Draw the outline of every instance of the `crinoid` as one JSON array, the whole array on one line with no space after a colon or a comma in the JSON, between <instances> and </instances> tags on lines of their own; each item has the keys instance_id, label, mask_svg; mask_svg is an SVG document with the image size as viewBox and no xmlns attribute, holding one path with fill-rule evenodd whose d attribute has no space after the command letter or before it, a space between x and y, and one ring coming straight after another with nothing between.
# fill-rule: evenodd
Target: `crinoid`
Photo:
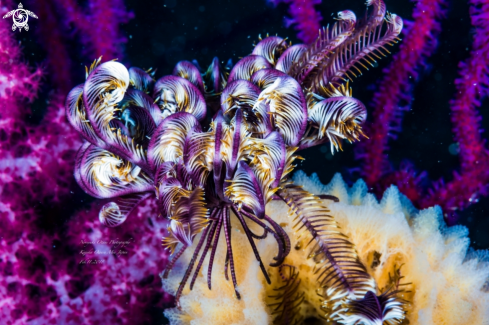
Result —
<instances>
[{"instance_id":1,"label":"crinoid","mask_svg":"<svg viewBox=\"0 0 489 325\"><path fill-rule=\"evenodd\" d=\"M173 257L163 274L165 279L185 251L192 250L192 256L176 293L177 305L188 280L192 289L208 253L207 283L210 290L214 260L222 232L225 243L224 277L232 279L236 298L241 298L236 271L236 252L232 244L232 224L237 222L247 239L266 281L271 283L266 264L262 259L256 241L272 236L278 250L269 266L279 267L291 250L290 239L281 225L266 213L266 205L273 199L286 201L295 217L296 228L304 247L311 246L309 257L317 262L319 293L323 300L324 317L330 321L359 324L376 301L382 310L364 324L380 324L388 314L385 310L394 306L401 309L392 320L402 320L402 304L377 292L376 283L359 259L353 244L341 230L320 198L289 182L287 177L293 169L297 150L330 141L332 150L340 148L342 140L355 141L362 135L361 124L366 120L366 109L361 102L353 98L347 82L365 66L387 51L384 46L394 43L402 28L402 19L392 13L386 16L383 0L368 1L373 9L366 19L358 22L351 11L341 11L334 25L321 31L317 40L311 46L297 45L291 46L282 38L274 36L261 40L250 55L237 62L227 74L216 59L205 73L189 61L179 62L171 75L154 82L152 74L137 68L127 69L118 62L95 62L87 73L87 82L71 90L67 102L67 113L70 121L88 142L79 150L75 171L76 180L86 192L98 198L118 198L103 207L99 218L106 226L116 226L125 220L134 206L148 195L156 195L162 216L169 219L168 233L162 243L171 250ZM288 285L295 286L294 270L282 280ZM295 295L295 287L283 289L287 295ZM213 116L207 128L207 116Z\"/></svg>"}]
</instances>

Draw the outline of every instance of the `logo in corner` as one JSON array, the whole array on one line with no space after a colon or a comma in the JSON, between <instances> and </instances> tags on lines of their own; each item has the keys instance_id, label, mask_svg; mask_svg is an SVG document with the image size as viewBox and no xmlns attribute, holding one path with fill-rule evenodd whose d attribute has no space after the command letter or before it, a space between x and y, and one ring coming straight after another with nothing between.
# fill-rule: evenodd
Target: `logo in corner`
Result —
<instances>
[{"instance_id":1,"label":"logo in corner","mask_svg":"<svg viewBox=\"0 0 489 325\"><path fill-rule=\"evenodd\" d=\"M28 17L30 16L34 18L38 19L37 15L36 15L32 12L28 10L23 9L23 5L19 2L18 8L9 12L5 15L4 14L3 19L8 18L12 16L13 17L13 21L12 30L14 31L18 28L20 32L24 28L27 32L29 29L29 27L27 23L28 21Z\"/></svg>"}]
</instances>

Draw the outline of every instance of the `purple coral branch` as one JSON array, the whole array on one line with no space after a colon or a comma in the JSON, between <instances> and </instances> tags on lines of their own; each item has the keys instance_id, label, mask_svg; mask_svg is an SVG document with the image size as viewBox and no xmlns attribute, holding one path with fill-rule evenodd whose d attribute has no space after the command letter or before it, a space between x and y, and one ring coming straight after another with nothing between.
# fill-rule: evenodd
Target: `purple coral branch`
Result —
<instances>
[{"instance_id":1,"label":"purple coral branch","mask_svg":"<svg viewBox=\"0 0 489 325\"><path fill-rule=\"evenodd\" d=\"M46 64L53 87L59 93L64 95L68 92L71 78L71 71L72 63L66 45L67 37L61 32L65 29L59 26L59 16L58 9L55 2L50 0L45 0L41 1L32 1L31 4L34 11L42 18L42 22L36 26L37 36L47 53Z\"/></svg>"},{"instance_id":2,"label":"purple coral branch","mask_svg":"<svg viewBox=\"0 0 489 325\"><path fill-rule=\"evenodd\" d=\"M366 133L370 140L360 142L357 157L363 161L362 175L367 183L372 186L378 182L390 167L386 153L388 149L388 140L395 137L395 133L400 131L402 120L402 112L410 105L412 88L419 75L420 68L425 66L425 60L435 51L437 44L436 38L440 32L440 19L443 19L445 0L419 0L413 12L414 21L408 25L408 31L400 46L399 52L395 55L392 63L384 71L385 75L372 101L372 106L374 107L372 123L366 127ZM402 108L402 102L407 102L406 106Z\"/></svg>"},{"instance_id":3,"label":"purple coral branch","mask_svg":"<svg viewBox=\"0 0 489 325\"><path fill-rule=\"evenodd\" d=\"M88 2L87 8L82 8L73 0L62 1L58 0L43 0L39 1L32 1L33 8L43 20L38 29L38 36L47 52L47 63L54 88L60 93L64 95L68 92L71 78L71 70L72 64L70 58L71 54L67 48L67 41L74 35L64 32L70 29L70 24L74 27L84 49L83 53L89 60L102 56L106 58L123 58L123 45L127 40L121 33L119 26L132 18L134 14L126 11L123 1L119 0L111 0L107 1L93 0Z\"/></svg>"},{"instance_id":4,"label":"purple coral branch","mask_svg":"<svg viewBox=\"0 0 489 325\"><path fill-rule=\"evenodd\" d=\"M149 220L148 216L156 215L154 200L148 200L131 213L132 222L115 229L99 227L98 214L101 206L94 206L87 211L78 213L70 221L60 208L74 198L73 165L75 151L81 144L79 136L68 124L64 112L64 94L51 96L44 119L38 126L27 123L27 115L30 111L28 103L37 96L42 75L42 69L32 69L22 61L21 49L11 30L11 21L0 20L0 122L0 228L2 232L0 239L0 317L2 324L102 324L109 323L128 324L152 322L150 309L171 301L171 297L163 293L157 273L163 268L167 258L159 239L166 233L167 220ZM42 38L45 29L40 36L47 44L49 66L58 64L61 70L53 69L53 83L58 86L66 75L66 46L63 42L63 35L57 34L49 38ZM83 256L80 251L120 249L117 245L110 244L99 246L81 243L131 239L132 243L122 249L122 255L112 254ZM33 11L51 19L43 21L48 29L54 21L53 7L46 6ZM0 9L0 17L15 6L7 0ZM99 264L84 264L79 262L95 258ZM109 48L112 43L106 43L104 48ZM63 88L55 88L59 93Z\"/></svg>"},{"instance_id":5,"label":"purple coral branch","mask_svg":"<svg viewBox=\"0 0 489 325\"><path fill-rule=\"evenodd\" d=\"M450 182L439 180L433 183L427 193L421 184L426 173L416 174L412 165L404 165L398 170L393 171L386 156L389 138L395 138L395 133L399 132L404 108L400 107L401 101L409 104L413 83L408 80L418 78L417 67L424 64L424 60L436 49L436 35L440 30L439 20L443 14L444 1L432 1L420 0L417 5L413 14L415 19L401 45L400 51L394 58L394 62L385 70L386 74L373 100L374 107L373 122L367 130L370 141L360 142L360 150L357 157L363 160L362 174L369 185L374 186L376 190L381 191L389 184L396 184L418 207L423 208L439 204L443 209L449 222L453 223L456 219L454 212L467 207L477 201L480 196L489 195L489 174L485 167L489 161L485 140L481 138L481 118L477 110L489 89L489 70L487 66L489 59L489 47L486 42L489 31L489 2L485 0L471 0L470 15L475 32L471 55L465 62L460 63L460 77L455 81L457 92L454 100L450 101L451 117L455 141L459 144L461 168L460 172L455 172L453 178Z\"/></svg>"},{"instance_id":6,"label":"purple coral branch","mask_svg":"<svg viewBox=\"0 0 489 325\"><path fill-rule=\"evenodd\" d=\"M489 194L487 183L489 182L489 174L487 170L488 158L488 152L485 146L485 140L481 138L481 118L477 110L481 104L481 100L488 95L489 87L489 69L487 65L489 61L489 47L488 43L489 27L489 0L471 0L470 12L472 24L475 28L474 40L470 57L459 65L460 71L460 76L455 82L457 91L455 99L451 101L451 120L453 125L454 139L459 144L460 150L461 172L454 174L454 179L446 184L441 180L436 182L428 197L422 202L422 206L437 204L441 205L447 213L458 209L462 209L477 201L480 196Z\"/></svg>"},{"instance_id":7,"label":"purple coral branch","mask_svg":"<svg viewBox=\"0 0 489 325\"><path fill-rule=\"evenodd\" d=\"M462 171L470 171L487 153L484 145L486 141L481 139L481 118L477 109L481 104L481 100L488 95L489 91L489 50L488 42L489 28L489 1L481 0L471 0L470 14L472 24L475 28L475 32L471 55L467 61L459 63L460 73L460 78L456 79L455 83L457 91L455 99L450 102L452 112L451 119L453 127L455 141L459 143L460 151L461 167Z\"/></svg>"},{"instance_id":8,"label":"purple coral branch","mask_svg":"<svg viewBox=\"0 0 489 325\"><path fill-rule=\"evenodd\" d=\"M284 21L287 28L295 24L295 28L298 32L297 37L306 44L312 43L318 36L318 32L321 27L320 22L322 19L320 13L315 10L314 5L320 4L322 0L270 0L270 2L276 5L281 2L285 3L289 3L289 10L290 18L285 18Z\"/></svg>"},{"instance_id":9,"label":"purple coral branch","mask_svg":"<svg viewBox=\"0 0 489 325\"><path fill-rule=\"evenodd\" d=\"M110 0L106 1L100 0L93 0L88 2L87 8L80 8L75 0L69 0L65 1L55 0L65 10L69 22L73 23L77 31L80 36L81 42L85 49L85 53L95 57L103 56L106 58L117 58L122 59L123 55L123 44L128 40L121 34L119 26L123 23L126 23L134 17L134 13L126 11L123 0Z\"/></svg>"},{"instance_id":10,"label":"purple coral branch","mask_svg":"<svg viewBox=\"0 0 489 325\"><path fill-rule=\"evenodd\" d=\"M2 108L0 111L0 138L4 138L8 129L8 125L14 122L6 119L12 118L17 119L23 117L28 111L23 104L31 101L36 97L43 71L39 68L33 71L28 65L21 61L21 49L18 45L12 34L10 21L2 19L0 22L0 100L2 104ZM14 4L10 1L6 1L0 8L0 16L5 15Z\"/></svg>"}]
</instances>

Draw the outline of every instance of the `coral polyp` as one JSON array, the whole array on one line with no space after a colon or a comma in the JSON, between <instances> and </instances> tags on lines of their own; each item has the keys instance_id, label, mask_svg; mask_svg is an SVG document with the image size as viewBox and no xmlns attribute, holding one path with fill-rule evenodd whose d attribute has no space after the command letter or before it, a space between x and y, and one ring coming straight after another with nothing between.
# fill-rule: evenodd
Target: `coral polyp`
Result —
<instances>
[{"instance_id":1,"label":"coral polyp","mask_svg":"<svg viewBox=\"0 0 489 325\"><path fill-rule=\"evenodd\" d=\"M402 28L402 19L394 14L386 14L384 2L379 0L367 2L372 8L366 18L357 21L355 14L348 10L339 12L336 24L319 32L317 40L308 46L291 44L277 36L262 38L250 55L241 59L229 71L214 60L206 73L189 61L178 62L171 76L165 76L155 81L150 71L127 67L117 62L96 60L88 70L85 83L74 88L68 96L66 107L70 122L87 141L78 151L75 174L78 183L90 196L114 199L102 207L99 218L106 227L122 224L137 204L150 195L157 197L159 214L169 220L168 234L162 240L173 256L162 275L166 279L180 257L187 251L193 251L175 295L177 306L188 281L192 290L208 254L207 287L212 290L212 273L217 251L225 247L224 277L233 283L235 299L242 299L236 262L242 254L233 245L234 229L239 223L267 284L272 284L269 267L284 270L284 261L293 249L289 235L275 217L266 212L271 200L280 200L288 205L295 216L293 221L299 245L309 250L308 257L316 262L317 293L321 298L321 316L329 321L347 324L399 323L404 317L404 301L397 296L401 291L393 284L380 290L360 258L352 241L341 229L322 200L337 198L314 195L291 182L288 178L300 156L296 154L298 150L329 142L332 150L341 149L343 141L355 142L363 136L361 125L366 119L366 107L352 96L349 81L364 67L387 52L385 46L394 44ZM274 257L262 258L259 241L273 237ZM295 283L293 267L282 280Z\"/></svg>"}]
</instances>

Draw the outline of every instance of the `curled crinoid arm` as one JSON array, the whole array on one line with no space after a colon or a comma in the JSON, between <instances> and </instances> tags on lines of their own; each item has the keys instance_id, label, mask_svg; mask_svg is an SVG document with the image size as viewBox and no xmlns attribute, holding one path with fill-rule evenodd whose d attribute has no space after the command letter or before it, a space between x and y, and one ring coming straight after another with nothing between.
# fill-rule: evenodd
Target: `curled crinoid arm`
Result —
<instances>
[{"instance_id":1,"label":"curled crinoid arm","mask_svg":"<svg viewBox=\"0 0 489 325\"><path fill-rule=\"evenodd\" d=\"M315 103L309 110L309 114L308 118L309 126L300 144L300 149L302 149L329 141L331 145L331 150L333 154L335 149L341 149L341 141L344 139L350 142L359 140L360 136L364 136L360 126L366 121L367 112L365 106L357 99L347 96L342 96L338 93L330 93L331 97Z\"/></svg>"},{"instance_id":2,"label":"curled crinoid arm","mask_svg":"<svg viewBox=\"0 0 489 325\"><path fill-rule=\"evenodd\" d=\"M204 86L203 82L202 77L199 70L192 62L186 61L179 61L176 65L173 71L173 75L182 77L186 79L196 86L204 94Z\"/></svg>"},{"instance_id":3,"label":"curled crinoid arm","mask_svg":"<svg viewBox=\"0 0 489 325\"><path fill-rule=\"evenodd\" d=\"M291 69L296 61L298 61L301 57L307 50L307 46L303 44L298 44L290 47L281 55L276 64L275 68L278 70L291 75Z\"/></svg>"},{"instance_id":4,"label":"curled crinoid arm","mask_svg":"<svg viewBox=\"0 0 489 325\"><path fill-rule=\"evenodd\" d=\"M101 148L107 148L109 147L96 133L88 119L86 111L83 102L83 89L84 85L82 84L72 89L69 93L67 97L65 105L66 113L67 118L71 125L82 135L84 139L97 146Z\"/></svg>"},{"instance_id":5,"label":"curled crinoid arm","mask_svg":"<svg viewBox=\"0 0 489 325\"><path fill-rule=\"evenodd\" d=\"M236 64L230 72L228 79L228 83L237 80L248 80L249 82L251 76L258 70L263 69L272 68L272 66L265 57L258 55L249 55L240 60Z\"/></svg>"},{"instance_id":6,"label":"curled crinoid arm","mask_svg":"<svg viewBox=\"0 0 489 325\"><path fill-rule=\"evenodd\" d=\"M79 185L88 193L96 197L105 198L116 198L115 200L104 205L99 212L99 219L102 224L109 227L115 227L121 224L125 221L132 210L141 202L148 197L152 195L153 189L152 181L137 166L133 166L130 162L125 161L109 152L88 143L85 143L78 152L75 167L75 178Z\"/></svg>"},{"instance_id":7,"label":"curled crinoid arm","mask_svg":"<svg viewBox=\"0 0 489 325\"><path fill-rule=\"evenodd\" d=\"M206 116L207 109L204 96L197 86L188 80L179 76L164 76L157 81L154 87L153 96L155 98L156 104L161 108L161 115L163 119L177 112L186 112L195 116L197 120L202 121Z\"/></svg>"},{"instance_id":8,"label":"curled crinoid arm","mask_svg":"<svg viewBox=\"0 0 489 325\"><path fill-rule=\"evenodd\" d=\"M321 88L326 86L331 83L336 87L349 80L353 80L358 74L362 74L360 68L368 69L367 65L375 66L376 59L380 59L388 53L391 53L384 47L387 45L392 45L396 43L397 38L401 31L403 26L403 22L401 18L394 14L388 14L384 22L376 27L369 25L357 31L350 37L341 44L321 67L316 75L311 80L310 84L312 91L319 92Z\"/></svg>"},{"instance_id":9,"label":"curled crinoid arm","mask_svg":"<svg viewBox=\"0 0 489 325\"><path fill-rule=\"evenodd\" d=\"M241 205L244 204L252 209L252 210L259 218L263 218L265 211L265 199L263 191L263 187L272 184L264 184L261 186L252 169L244 162L240 162L234 177L230 182L225 192L226 196L236 203Z\"/></svg>"},{"instance_id":10,"label":"curled crinoid arm","mask_svg":"<svg viewBox=\"0 0 489 325\"><path fill-rule=\"evenodd\" d=\"M127 218L133 209L141 202L152 194L150 191L145 193L137 193L124 196L118 198L114 201L108 203L104 205L101 209L99 213L99 219L102 224L108 227L116 227L122 224Z\"/></svg>"},{"instance_id":11,"label":"curled crinoid arm","mask_svg":"<svg viewBox=\"0 0 489 325\"><path fill-rule=\"evenodd\" d=\"M259 88L249 81L245 80L236 80L229 83L223 91L221 97L221 108L225 116L229 118L233 117L237 109L240 108L244 111L247 112L251 111L258 98L260 92Z\"/></svg>"},{"instance_id":12,"label":"curled crinoid arm","mask_svg":"<svg viewBox=\"0 0 489 325\"><path fill-rule=\"evenodd\" d=\"M309 85L308 80L321 69L324 64L329 61L335 49L343 43L351 36L355 26L356 20L355 14L351 11L346 10L338 13L338 19L339 21L334 24L331 29L328 27L320 31L319 36L316 41L311 44L300 58L297 63L293 64L290 72L300 84Z\"/></svg>"},{"instance_id":13,"label":"curled crinoid arm","mask_svg":"<svg viewBox=\"0 0 489 325\"><path fill-rule=\"evenodd\" d=\"M286 166L287 150L283 139L278 132L274 131L269 134L266 138L262 139L249 138L249 154L248 158L250 166L252 166L261 184L267 183L264 179L274 179L271 185L271 188L277 188L283 176L284 168ZM273 191L271 191L265 199L267 204Z\"/></svg>"},{"instance_id":14,"label":"curled crinoid arm","mask_svg":"<svg viewBox=\"0 0 489 325\"><path fill-rule=\"evenodd\" d=\"M306 129L307 123L307 104L301 88L297 81L288 76L276 78L274 83L262 91L253 109L254 114L257 116L260 124L266 124L268 119L270 119L272 128L277 130L282 136L286 144L290 146L296 146L299 142Z\"/></svg>"},{"instance_id":15,"label":"curled crinoid arm","mask_svg":"<svg viewBox=\"0 0 489 325\"><path fill-rule=\"evenodd\" d=\"M84 85L83 94L83 98L84 104L87 110L88 116L94 127L97 133L102 133L107 124L112 118L111 114L115 109L117 104L122 100L129 85L129 72L122 64L114 61L110 61L99 65L91 71Z\"/></svg>"},{"instance_id":16,"label":"curled crinoid arm","mask_svg":"<svg viewBox=\"0 0 489 325\"><path fill-rule=\"evenodd\" d=\"M110 61L101 64L92 70L85 83L83 90L83 102L88 118L93 129L97 136L105 142L104 148L115 154L120 156L139 166L148 173L151 173L148 165L146 159L145 149L142 144L132 138L127 130L120 122L121 118L119 104L124 98L129 85L129 71L121 64L114 61ZM138 125L139 130L144 131L151 130L150 126L143 126L144 121L151 118L148 112L141 111L133 118L142 117L143 121L132 120L133 124ZM147 138L145 135L140 138Z\"/></svg>"},{"instance_id":17,"label":"curled crinoid arm","mask_svg":"<svg viewBox=\"0 0 489 325\"><path fill-rule=\"evenodd\" d=\"M308 256L316 262L315 273L318 287L317 291L323 300L321 307L325 313L325 317L332 321L334 315L342 310L345 301L362 299L369 292L376 293L375 282L361 262L354 246L340 230L334 218L329 214L329 210L325 207L319 198L309 193L298 186L289 183L283 185L277 194L290 206L290 213L294 218L294 228L303 249L313 245Z\"/></svg>"},{"instance_id":18,"label":"curled crinoid arm","mask_svg":"<svg viewBox=\"0 0 489 325\"><path fill-rule=\"evenodd\" d=\"M288 47L287 40L277 36L269 36L259 42L255 47L252 53L254 55L258 55L263 57L267 59L270 64L275 65L278 59L282 54Z\"/></svg>"},{"instance_id":19,"label":"curled crinoid arm","mask_svg":"<svg viewBox=\"0 0 489 325\"><path fill-rule=\"evenodd\" d=\"M188 132L196 127L201 127L196 118L196 117L191 114L183 112L179 112L172 115L167 118L159 125L149 143L147 155L149 163L153 171L156 172L157 168L165 162L178 162L183 156L183 150Z\"/></svg>"},{"instance_id":20,"label":"curled crinoid arm","mask_svg":"<svg viewBox=\"0 0 489 325\"><path fill-rule=\"evenodd\" d=\"M183 161L186 167L188 173L194 184L204 185L207 181L208 176L213 169L213 165L215 140L213 132L200 132L198 128L190 130L185 140Z\"/></svg>"},{"instance_id":21,"label":"curled crinoid arm","mask_svg":"<svg viewBox=\"0 0 489 325\"><path fill-rule=\"evenodd\" d=\"M146 94L150 94L153 89L155 81L153 78L153 74L151 70L145 71L142 69L135 67L131 67L129 70L129 77L130 84L133 88Z\"/></svg>"},{"instance_id":22,"label":"curled crinoid arm","mask_svg":"<svg viewBox=\"0 0 489 325\"><path fill-rule=\"evenodd\" d=\"M139 167L124 159L106 150L93 146L92 144L86 143L78 152L76 160L75 177L78 183L86 192L95 197L100 198L112 198L125 195L142 192L148 192L154 190L153 180Z\"/></svg>"},{"instance_id":23,"label":"curled crinoid arm","mask_svg":"<svg viewBox=\"0 0 489 325\"><path fill-rule=\"evenodd\" d=\"M283 264L278 268L278 275L275 282L276 286L273 290L274 294L269 296L274 302L267 305L272 309L271 315L274 316L273 324L280 325L297 325L302 323L303 319L301 312L301 305L304 300L305 293L300 288L299 270L295 266Z\"/></svg>"},{"instance_id":24,"label":"curled crinoid arm","mask_svg":"<svg viewBox=\"0 0 489 325\"><path fill-rule=\"evenodd\" d=\"M278 78L287 76L287 74L276 69L262 69L254 73L251 77L251 82L257 86L262 90L263 90L274 84L275 82Z\"/></svg>"}]
</instances>

